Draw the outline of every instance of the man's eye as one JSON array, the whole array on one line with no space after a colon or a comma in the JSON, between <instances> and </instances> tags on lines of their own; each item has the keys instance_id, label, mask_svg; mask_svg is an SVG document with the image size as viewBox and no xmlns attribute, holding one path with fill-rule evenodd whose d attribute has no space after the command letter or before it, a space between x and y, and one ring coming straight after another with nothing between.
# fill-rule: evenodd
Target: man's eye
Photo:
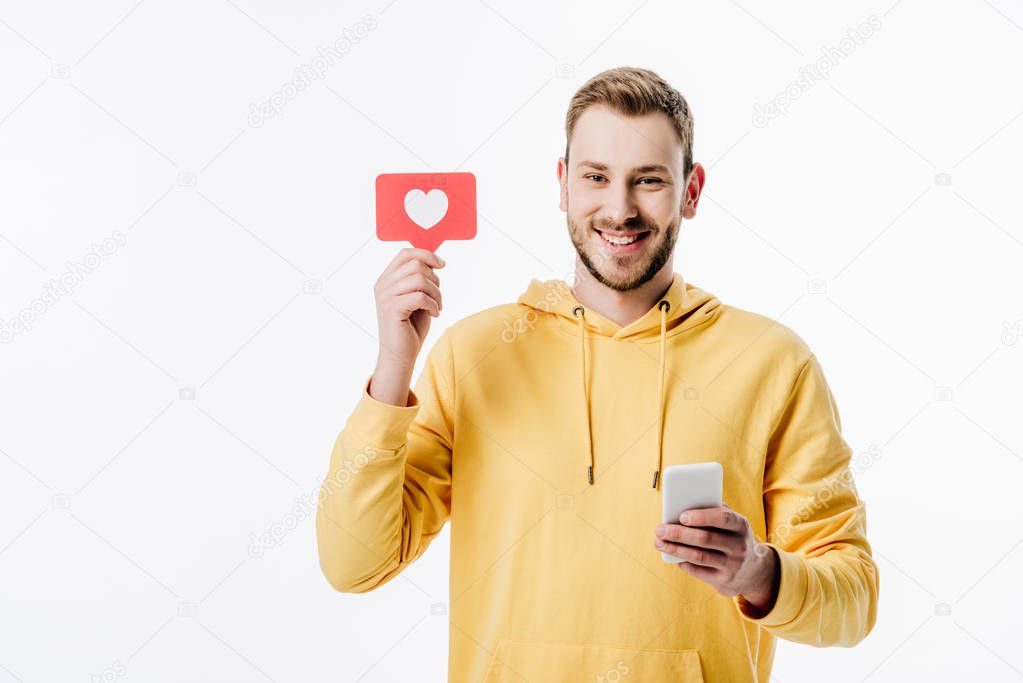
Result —
<instances>
[{"instance_id":1,"label":"man's eye","mask_svg":"<svg viewBox=\"0 0 1023 683\"><path fill-rule=\"evenodd\" d=\"M653 183L661 183L662 181L658 178L644 178L639 180L640 183L645 183L646 181L650 181Z\"/></svg>"},{"instance_id":2,"label":"man's eye","mask_svg":"<svg viewBox=\"0 0 1023 683\"><path fill-rule=\"evenodd\" d=\"M584 176L588 179L595 179L599 180L603 179L603 176L596 174L590 174L586 176Z\"/></svg>"}]
</instances>

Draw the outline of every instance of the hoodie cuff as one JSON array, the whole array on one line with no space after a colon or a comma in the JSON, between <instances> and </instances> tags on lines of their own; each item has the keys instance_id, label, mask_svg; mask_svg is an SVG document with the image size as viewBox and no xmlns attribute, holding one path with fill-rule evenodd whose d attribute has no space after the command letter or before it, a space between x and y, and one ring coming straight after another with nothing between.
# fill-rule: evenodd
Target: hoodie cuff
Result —
<instances>
[{"instance_id":1,"label":"hoodie cuff","mask_svg":"<svg viewBox=\"0 0 1023 683\"><path fill-rule=\"evenodd\" d=\"M777 598L773 607L767 614L759 615L759 611L740 595L734 596L733 601L742 616L749 621L765 627L775 627L784 625L792 621L800 612L804 604L808 587L808 570L805 560L800 556L767 543L778 554L779 560L780 581Z\"/></svg>"},{"instance_id":2,"label":"hoodie cuff","mask_svg":"<svg viewBox=\"0 0 1023 683\"><path fill-rule=\"evenodd\" d=\"M413 390L409 389L406 406L398 406L382 402L369 395L369 386L372 378L371 374L363 384L362 396L348 419L349 426L367 445L382 450L396 450L407 444L409 427L419 411L420 403Z\"/></svg>"}]
</instances>

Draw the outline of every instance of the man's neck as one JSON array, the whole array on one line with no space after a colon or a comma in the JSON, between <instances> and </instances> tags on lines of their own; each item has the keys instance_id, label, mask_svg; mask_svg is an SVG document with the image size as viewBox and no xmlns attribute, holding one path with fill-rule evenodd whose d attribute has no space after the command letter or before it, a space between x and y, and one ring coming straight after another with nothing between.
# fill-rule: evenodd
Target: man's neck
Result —
<instances>
[{"instance_id":1,"label":"man's neck","mask_svg":"<svg viewBox=\"0 0 1023 683\"><path fill-rule=\"evenodd\" d=\"M658 302L671 286L674 276L672 261L668 261L653 278L637 288L626 291L615 290L597 281L589 271L579 260L577 255L575 284L572 288L573 295L582 304L623 327L642 317Z\"/></svg>"}]
</instances>

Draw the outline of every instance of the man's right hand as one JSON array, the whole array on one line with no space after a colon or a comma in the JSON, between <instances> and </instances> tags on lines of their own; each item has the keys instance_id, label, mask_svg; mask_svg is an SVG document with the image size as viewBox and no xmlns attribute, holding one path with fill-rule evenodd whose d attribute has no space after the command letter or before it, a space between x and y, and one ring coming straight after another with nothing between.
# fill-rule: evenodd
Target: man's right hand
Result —
<instances>
[{"instance_id":1,"label":"man's right hand","mask_svg":"<svg viewBox=\"0 0 1023 683\"><path fill-rule=\"evenodd\" d=\"M414 364L429 330L431 317L439 316L442 306L439 278L433 270L446 265L442 259L428 249L406 248L400 251L385 269L374 285L380 346L377 362L369 388L370 395L381 402L402 406L406 405Z\"/></svg>"}]
</instances>

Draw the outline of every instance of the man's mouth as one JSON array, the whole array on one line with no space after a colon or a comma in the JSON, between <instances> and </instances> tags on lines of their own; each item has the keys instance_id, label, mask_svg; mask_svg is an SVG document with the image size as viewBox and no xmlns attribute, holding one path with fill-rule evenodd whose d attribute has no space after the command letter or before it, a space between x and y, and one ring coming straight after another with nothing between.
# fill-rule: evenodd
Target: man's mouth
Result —
<instances>
[{"instance_id":1,"label":"man's mouth","mask_svg":"<svg viewBox=\"0 0 1023 683\"><path fill-rule=\"evenodd\" d=\"M622 247L630 245L643 240L649 236L650 231L617 232L596 230L598 229L594 229L607 245L611 247Z\"/></svg>"}]
</instances>

